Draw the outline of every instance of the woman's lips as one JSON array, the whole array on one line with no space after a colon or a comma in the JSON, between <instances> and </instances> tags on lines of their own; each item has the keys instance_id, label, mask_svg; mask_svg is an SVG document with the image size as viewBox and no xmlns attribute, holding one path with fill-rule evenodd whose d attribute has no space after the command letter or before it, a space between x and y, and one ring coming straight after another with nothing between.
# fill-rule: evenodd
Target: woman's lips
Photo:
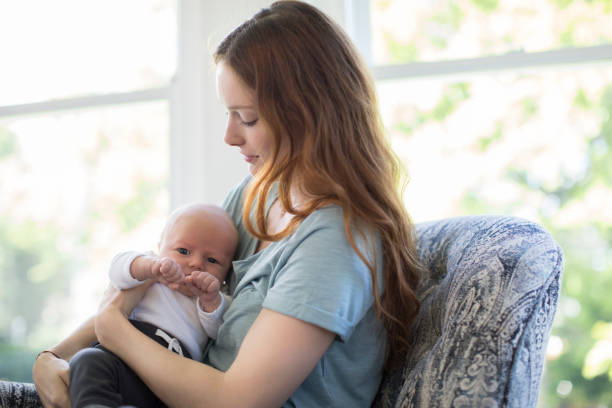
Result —
<instances>
[{"instance_id":1,"label":"woman's lips","mask_svg":"<svg viewBox=\"0 0 612 408\"><path fill-rule=\"evenodd\" d=\"M245 160L246 162L251 163L257 159L258 157L259 156L254 156L244 155Z\"/></svg>"}]
</instances>

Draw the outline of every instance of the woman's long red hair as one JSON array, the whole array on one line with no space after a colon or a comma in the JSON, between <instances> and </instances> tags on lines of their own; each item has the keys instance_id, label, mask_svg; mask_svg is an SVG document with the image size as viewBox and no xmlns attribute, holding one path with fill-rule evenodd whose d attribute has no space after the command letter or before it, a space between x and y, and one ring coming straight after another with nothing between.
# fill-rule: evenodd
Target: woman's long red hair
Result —
<instances>
[{"instance_id":1,"label":"woman's long red hair","mask_svg":"<svg viewBox=\"0 0 612 408\"><path fill-rule=\"evenodd\" d=\"M220 44L215 53L215 60L227 63L255 93L260 116L265 119L273 133L274 149L272 157L256 175L249 188L243 209L243 220L248 231L260 240L269 241L279 240L291 233L307 216L320 207L330 204L338 205L343 209L345 229L349 242L371 271L376 311L387 332L388 342L387 367L407 351L410 326L420 307L415 292L422 268L416 254L414 229L401 199L401 166L386 140L378 111L373 82L356 50L341 28L314 7L298 1L280 1L261 11L230 33ZM266 227L266 196L277 181L279 198L285 210L294 215L286 229L276 234L269 234ZM380 261L359 250L352 232L355 228L364 237L370 236L365 229L377 231L382 245L384 293L379 292L375 263ZM289 194L296 182L311 199L305 207L293 208ZM289 152L278 153L281 139ZM250 213L255 208L253 221Z\"/></svg>"}]
</instances>

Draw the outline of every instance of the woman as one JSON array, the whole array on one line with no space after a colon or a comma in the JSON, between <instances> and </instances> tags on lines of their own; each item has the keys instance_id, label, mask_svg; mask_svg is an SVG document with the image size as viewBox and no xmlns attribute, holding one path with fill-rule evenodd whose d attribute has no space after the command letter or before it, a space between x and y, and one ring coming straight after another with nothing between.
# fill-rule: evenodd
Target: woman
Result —
<instances>
[{"instance_id":1,"label":"woman","mask_svg":"<svg viewBox=\"0 0 612 408\"><path fill-rule=\"evenodd\" d=\"M399 167L384 137L377 110L373 84L352 44L340 28L318 10L302 2L282 1L264 9L230 33L218 47L215 54L218 94L228 113L225 142L238 148L250 166L251 175L229 194L223 205L234 218L240 235L230 290L234 300L224 317L216 342L210 346L203 364L183 358L159 346L131 326L126 317L141 294L132 291L113 294L97 316L36 361L33 376L44 403L66 407L66 362L74 353L94 339L94 330L100 342L127 363L166 404L174 406L369 406L376 393L385 366L390 367L398 355L406 351L410 325L419 308L414 292L421 271L416 255L413 230L398 193Z\"/></svg>"}]
</instances>

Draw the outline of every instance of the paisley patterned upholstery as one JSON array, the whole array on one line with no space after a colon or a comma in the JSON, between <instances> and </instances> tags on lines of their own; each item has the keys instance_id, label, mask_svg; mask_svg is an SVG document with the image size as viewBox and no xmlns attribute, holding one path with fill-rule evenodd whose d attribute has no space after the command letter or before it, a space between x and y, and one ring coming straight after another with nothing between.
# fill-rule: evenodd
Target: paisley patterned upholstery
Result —
<instances>
[{"instance_id":1,"label":"paisley patterned upholstery","mask_svg":"<svg viewBox=\"0 0 612 408\"><path fill-rule=\"evenodd\" d=\"M418 291L422 307L413 325L411 342L413 347L405 361L383 379L374 407L511 407L524 408L536 406L545 357L545 349L556 309L562 268L562 254L559 247L539 225L517 218L493 216L472 216L455 218L417 225L419 240L419 257L429 269L429 276L424 277Z\"/></svg>"},{"instance_id":2,"label":"paisley patterned upholstery","mask_svg":"<svg viewBox=\"0 0 612 408\"><path fill-rule=\"evenodd\" d=\"M38 408L43 406L39 399L33 384L29 383L20 383L0 381L0 407L5 408Z\"/></svg>"},{"instance_id":3,"label":"paisley patterned upholstery","mask_svg":"<svg viewBox=\"0 0 612 408\"><path fill-rule=\"evenodd\" d=\"M403 362L384 377L374 408L406 407L536 407L544 362L545 349L557 304L562 266L562 251L545 230L537 224L517 218L496 216L474 216L447 219L417 225L420 258L428 268L429 274L423 277L418 293L422 303L420 312L413 325L412 350ZM41 407L33 385L0 382L0 399L3 407Z\"/></svg>"}]
</instances>

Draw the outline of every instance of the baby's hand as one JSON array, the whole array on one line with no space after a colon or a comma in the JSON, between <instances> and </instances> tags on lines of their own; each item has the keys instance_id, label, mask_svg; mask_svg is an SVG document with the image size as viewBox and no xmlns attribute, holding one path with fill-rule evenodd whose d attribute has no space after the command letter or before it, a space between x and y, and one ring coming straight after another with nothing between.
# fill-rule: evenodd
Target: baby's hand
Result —
<instances>
[{"instance_id":1,"label":"baby's hand","mask_svg":"<svg viewBox=\"0 0 612 408\"><path fill-rule=\"evenodd\" d=\"M217 278L208 272L198 271L194 271L191 275L186 278L186 281L191 284L194 293L199 299L200 305L205 312L212 312L221 304L221 296L220 292L221 284Z\"/></svg>"},{"instance_id":2,"label":"baby's hand","mask_svg":"<svg viewBox=\"0 0 612 408\"><path fill-rule=\"evenodd\" d=\"M173 290L177 290L183 282L185 278L184 274L180 266L175 261L170 258L165 257L157 259L153 264L151 271L152 274L157 281L167 286Z\"/></svg>"}]
</instances>

